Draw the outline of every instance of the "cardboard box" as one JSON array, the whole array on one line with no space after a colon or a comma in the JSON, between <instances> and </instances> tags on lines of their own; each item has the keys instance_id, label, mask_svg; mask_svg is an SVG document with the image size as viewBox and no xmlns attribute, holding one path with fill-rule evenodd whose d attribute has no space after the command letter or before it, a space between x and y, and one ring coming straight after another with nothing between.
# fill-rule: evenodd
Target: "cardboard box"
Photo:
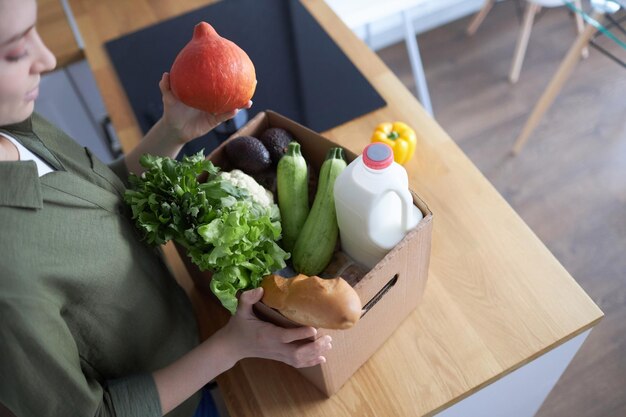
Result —
<instances>
[{"instance_id":1,"label":"cardboard box","mask_svg":"<svg viewBox=\"0 0 626 417\"><path fill-rule=\"evenodd\" d=\"M426 285L430 255L432 228L432 213L427 206L416 194L412 192L415 204L424 214L423 220L370 271L364 270L339 251L324 274L334 276L338 272L354 287L364 305L364 314L354 327L346 330L319 329L318 337L328 334L333 338L333 349L326 354L327 363L313 367L297 369L302 375L328 396L334 394L375 352L391 335L400 324L418 305ZM247 135L256 136L269 127L281 127L290 131L301 145L301 153L317 173L329 149L339 145L304 127L272 111L266 111L257 115L230 138ZM196 285L203 291L207 291L211 273L199 271L182 252L181 254ZM286 327L297 326L275 311L260 303L256 307L257 314L265 319ZM224 150L225 142L209 155L209 159L224 170L230 169ZM348 163L356 158L355 154L346 150Z\"/></svg>"}]
</instances>

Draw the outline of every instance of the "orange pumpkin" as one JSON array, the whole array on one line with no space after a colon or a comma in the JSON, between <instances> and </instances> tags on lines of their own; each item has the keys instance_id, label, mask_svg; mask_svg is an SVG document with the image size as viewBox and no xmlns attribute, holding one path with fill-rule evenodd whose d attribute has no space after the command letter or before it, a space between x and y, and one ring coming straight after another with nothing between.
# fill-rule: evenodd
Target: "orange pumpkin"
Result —
<instances>
[{"instance_id":1,"label":"orange pumpkin","mask_svg":"<svg viewBox=\"0 0 626 417\"><path fill-rule=\"evenodd\" d=\"M201 22L195 26L193 36L190 42L180 51L173 64L170 73L170 85L174 96L187 105L211 113L222 113L245 107L253 95L257 84L254 65L246 53L233 42L218 35L212 26L205 22Z\"/></svg>"}]
</instances>

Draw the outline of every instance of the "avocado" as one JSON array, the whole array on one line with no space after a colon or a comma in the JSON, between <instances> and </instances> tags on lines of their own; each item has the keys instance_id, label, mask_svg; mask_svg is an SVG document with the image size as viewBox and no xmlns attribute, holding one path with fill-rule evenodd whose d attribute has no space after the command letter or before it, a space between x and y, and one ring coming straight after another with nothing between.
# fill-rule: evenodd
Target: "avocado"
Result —
<instances>
[{"instance_id":1,"label":"avocado","mask_svg":"<svg viewBox=\"0 0 626 417\"><path fill-rule=\"evenodd\" d=\"M277 180L276 169L270 168L264 170L256 173L253 176L257 183L258 183L271 192L272 192L275 197L277 194Z\"/></svg>"},{"instance_id":2,"label":"avocado","mask_svg":"<svg viewBox=\"0 0 626 417\"><path fill-rule=\"evenodd\" d=\"M286 153L289 143L294 140L292 134L287 130L280 128L267 128L259 137L260 141L265 145L269 152L273 163L277 164L280 159Z\"/></svg>"},{"instance_id":3,"label":"avocado","mask_svg":"<svg viewBox=\"0 0 626 417\"><path fill-rule=\"evenodd\" d=\"M232 139L225 146L225 151L228 158L234 167L239 169L248 174L254 174L262 171L271 166L272 161L268 150L259 139L252 136L243 136Z\"/></svg>"}]
</instances>

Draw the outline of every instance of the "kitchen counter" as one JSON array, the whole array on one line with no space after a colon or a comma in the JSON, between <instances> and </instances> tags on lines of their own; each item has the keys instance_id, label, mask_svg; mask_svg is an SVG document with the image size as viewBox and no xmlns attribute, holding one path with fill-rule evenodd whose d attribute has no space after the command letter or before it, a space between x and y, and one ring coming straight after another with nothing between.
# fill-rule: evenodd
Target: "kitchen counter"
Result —
<instances>
[{"instance_id":1,"label":"kitchen counter","mask_svg":"<svg viewBox=\"0 0 626 417\"><path fill-rule=\"evenodd\" d=\"M403 120L416 128L418 139L416 157L406 166L412 187L427 203L435 216L429 277L422 302L374 356L331 398L327 399L291 368L283 364L261 360L245 360L217 379L232 417L253 416L372 416L463 415L467 416L510 415L504 411L518 400L530 410L515 415L533 415L590 330L604 315L530 229L436 122L423 109L420 104L374 53L350 31L322 0L301 0L306 7L389 104L385 107L322 134L357 153L367 144L373 127L382 121ZM104 42L211 2L197 0L127 1L69 0L84 40L86 54L123 147L127 151L140 140L141 135L131 109L103 46ZM166 252L177 277L192 296L205 337L213 330L207 312L210 306L207 298L196 292L174 250L168 246ZM531 398L528 393L545 381L550 382ZM548 378L541 374L557 363Z\"/></svg>"}]
</instances>

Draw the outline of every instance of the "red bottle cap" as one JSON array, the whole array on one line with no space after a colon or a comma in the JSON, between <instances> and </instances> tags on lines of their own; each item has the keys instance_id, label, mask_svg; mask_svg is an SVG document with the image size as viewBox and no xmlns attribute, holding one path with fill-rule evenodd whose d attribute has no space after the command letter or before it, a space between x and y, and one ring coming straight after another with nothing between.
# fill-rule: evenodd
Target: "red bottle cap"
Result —
<instances>
[{"instance_id":1,"label":"red bottle cap","mask_svg":"<svg viewBox=\"0 0 626 417\"><path fill-rule=\"evenodd\" d=\"M393 149L389 145L379 142L378 142L367 145L364 149L363 154L363 161L366 166L371 169L379 170L389 167L394 160Z\"/></svg>"}]
</instances>

